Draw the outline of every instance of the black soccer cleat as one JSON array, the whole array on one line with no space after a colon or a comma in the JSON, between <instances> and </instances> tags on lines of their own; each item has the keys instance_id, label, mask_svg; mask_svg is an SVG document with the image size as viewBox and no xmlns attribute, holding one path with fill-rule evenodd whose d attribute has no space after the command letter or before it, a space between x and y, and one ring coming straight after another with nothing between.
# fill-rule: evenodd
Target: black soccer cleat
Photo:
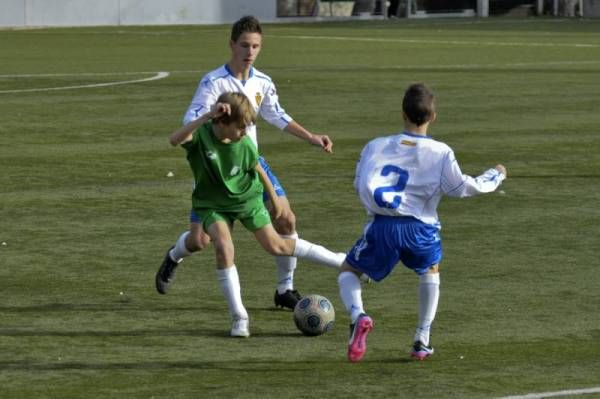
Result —
<instances>
[{"instance_id":1,"label":"black soccer cleat","mask_svg":"<svg viewBox=\"0 0 600 399\"><path fill-rule=\"evenodd\" d=\"M286 290L283 294L279 294L276 289L274 296L274 302L276 307L288 308L293 310L298 302L302 299L302 297L297 290Z\"/></svg>"},{"instance_id":2,"label":"black soccer cleat","mask_svg":"<svg viewBox=\"0 0 600 399\"><path fill-rule=\"evenodd\" d=\"M156 275L155 280L156 288L159 294L166 294L169 288L169 284L173 281L175 274L176 269L179 263L172 260L169 254L173 246L167 252L163 261Z\"/></svg>"}]
</instances>

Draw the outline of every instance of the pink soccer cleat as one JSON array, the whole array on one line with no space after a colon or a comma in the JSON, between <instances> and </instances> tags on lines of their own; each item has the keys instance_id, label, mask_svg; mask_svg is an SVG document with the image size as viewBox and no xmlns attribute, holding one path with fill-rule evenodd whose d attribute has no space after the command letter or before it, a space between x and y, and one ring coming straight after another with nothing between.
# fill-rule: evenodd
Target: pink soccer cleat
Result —
<instances>
[{"instance_id":1,"label":"pink soccer cleat","mask_svg":"<svg viewBox=\"0 0 600 399\"><path fill-rule=\"evenodd\" d=\"M366 342L367 336L374 326L373 320L367 315L363 313L357 319L355 323L350 325L350 337L348 347L348 358L350 362L358 362L363 358L366 351Z\"/></svg>"}]
</instances>

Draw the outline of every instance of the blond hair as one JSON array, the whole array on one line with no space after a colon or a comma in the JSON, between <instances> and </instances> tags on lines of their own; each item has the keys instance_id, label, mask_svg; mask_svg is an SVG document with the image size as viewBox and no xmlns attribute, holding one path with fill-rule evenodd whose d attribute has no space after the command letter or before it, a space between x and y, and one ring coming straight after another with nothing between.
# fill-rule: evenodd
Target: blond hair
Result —
<instances>
[{"instance_id":1,"label":"blond hair","mask_svg":"<svg viewBox=\"0 0 600 399\"><path fill-rule=\"evenodd\" d=\"M217 103L226 103L230 105L231 111L229 115L225 114L213 119L213 123L220 123L225 125L236 124L241 128L247 127L256 123L257 114L249 100L244 94L236 92L228 92L221 94L217 100Z\"/></svg>"}]
</instances>

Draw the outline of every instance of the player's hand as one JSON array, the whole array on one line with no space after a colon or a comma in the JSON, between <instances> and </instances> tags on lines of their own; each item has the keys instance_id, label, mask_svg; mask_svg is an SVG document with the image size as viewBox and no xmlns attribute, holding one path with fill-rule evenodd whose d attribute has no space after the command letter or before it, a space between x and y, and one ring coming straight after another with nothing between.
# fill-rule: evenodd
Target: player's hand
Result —
<instances>
[{"instance_id":1,"label":"player's hand","mask_svg":"<svg viewBox=\"0 0 600 399\"><path fill-rule=\"evenodd\" d=\"M231 113L231 108L230 104L226 103L216 103L211 107L211 111L210 111L212 119L213 118L217 118L224 115L230 115Z\"/></svg>"},{"instance_id":2,"label":"player's hand","mask_svg":"<svg viewBox=\"0 0 600 399\"><path fill-rule=\"evenodd\" d=\"M333 142L332 141L327 135L321 135L313 134L311 138L310 139L310 143L317 146L321 147L324 151L328 153L332 153Z\"/></svg>"},{"instance_id":3,"label":"player's hand","mask_svg":"<svg viewBox=\"0 0 600 399\"><path fill-rule=\"evenodd\" d=\"M507 177L507 173L506 169L503 165L499 164L495 166L495 169L499 171L501 173L506 177Z\"/></svg>"}]
</instances>

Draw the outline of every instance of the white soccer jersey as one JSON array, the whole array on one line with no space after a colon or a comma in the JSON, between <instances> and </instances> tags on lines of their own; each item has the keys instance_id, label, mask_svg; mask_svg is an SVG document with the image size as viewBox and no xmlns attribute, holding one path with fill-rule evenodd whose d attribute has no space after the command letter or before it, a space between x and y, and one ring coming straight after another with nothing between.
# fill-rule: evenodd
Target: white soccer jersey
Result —
<instances>
[{"instance_id":1,"label":"white soccer jersey","mask_svg":"<svg viewBox=\"0 0 600 399\"><path fill-rule=\"evenodd\" d=\"M292 119L279 104L277 92L274 84L269 76L252 67L247 81L241 81L234 77L226 64L206 74L201 80L190 105L184 116L184 125L200 117L211 109L209 108L216 103L219 96L226 92L240 92L246 95L257 113L269 123L280 129L284 129ZM258 147L257 140L256 125L247 128L247 134Z\"/></svg>"},{"instance_id":2,"label":"white soccer jersey","mask_svg":"<svg viewBox=\"0 0 600 399\"><path fill-rule=\"evenodd\" d=\"M443 194L455 197L466 197L494 191L506 177L495 169L490 169L476 178L463 174L450 147L427 136L420 136L408 133L396 135L378 138L371 141L364 147L357 165L354 185L364 206L369 214L376 214L396 216L412 216L426 223L441 227L436 209Z\"/></svg>"}]
</instances>

